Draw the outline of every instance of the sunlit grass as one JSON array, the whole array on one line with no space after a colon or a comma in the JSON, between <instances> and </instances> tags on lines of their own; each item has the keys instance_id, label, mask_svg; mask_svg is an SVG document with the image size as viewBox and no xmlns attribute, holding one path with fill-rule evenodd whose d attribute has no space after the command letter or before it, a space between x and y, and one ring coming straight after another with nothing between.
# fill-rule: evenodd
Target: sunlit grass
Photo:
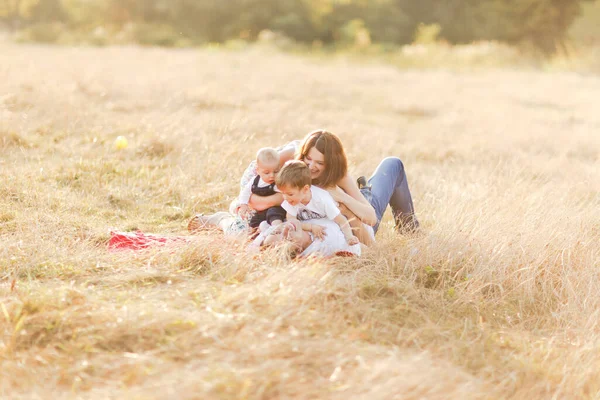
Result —
<instances>
[{"instance_id":1,"label":"sunlit grass","mask_svg":"<svg viewBox=\"0 0 600 400\"><path fill-rule=\"evenodd\" d=\"M401 70L385 62L357 63L341 58L324 61L253 48L242 51L23 47L1 44L0 49L0 280L0 395L4 398L408 398L596 398L600 390L598 332L600 240L600 136L594 134L600 125L596 104L600 89L597 78L572 73L484 70L478 72ZM352 175L369 175L384 156L399 155L405 163L423 233L416 236L395 236L389 216L383 222L376 246L359 259L288 261L269 251L252 258L243 253L244 243L215 234L201 234L186 246L157 248L138 253L106 251L110 228L184 236L189 218L196 213L226 209L238 190L239 177L259 146L282 144L317 128L327 128L340 135L347 149ZM126 136L129 147L118 151L113 144L117 136Z\"/></svg>"}]
</instances>

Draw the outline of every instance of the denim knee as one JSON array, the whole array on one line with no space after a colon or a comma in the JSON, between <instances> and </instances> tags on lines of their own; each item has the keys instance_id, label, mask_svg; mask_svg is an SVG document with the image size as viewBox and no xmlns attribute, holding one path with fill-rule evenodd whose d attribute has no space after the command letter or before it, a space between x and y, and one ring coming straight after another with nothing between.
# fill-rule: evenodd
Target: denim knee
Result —
<instances>
[{"instance_id":1,"label":"denim knee","mask_svg":"<svg viewBox=\"0 0 600 400\"><path fill-rule=\"evenodd\" d=\"M400 158L396 157L386 157L381 163L382 169L383 167L386 172L392 171L398 174L402 173L404 171L404 167L403 163Z\"/></svg>"}]
</instances>

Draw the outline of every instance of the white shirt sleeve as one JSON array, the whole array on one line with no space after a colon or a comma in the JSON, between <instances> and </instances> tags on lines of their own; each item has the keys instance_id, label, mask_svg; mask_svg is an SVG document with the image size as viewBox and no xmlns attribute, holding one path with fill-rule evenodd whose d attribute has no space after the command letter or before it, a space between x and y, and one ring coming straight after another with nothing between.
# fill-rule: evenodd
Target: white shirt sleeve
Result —
<instances>
[{"instance_id":1,"label":"white shirt sleeve","mask_svg":"<svg viewBox=\"0 0 600 400\"><path fill-rule=\"evenodd\" d=\"M253 183L253 180L251 180L245 185L247 186L242 187L242 188L238 197L239 204L248 204L252 191L251 191Z\"/></svg>"},{"instance_id":2,"label":"white shirt sleeve","mask_svg":"<svg viewBox=\"0 0 600 400\"><path fill-rule=\"evenodd\" d=\"M244 172L240 181L240 189L243 190L246 185L250 182L253 182L254 178L258 175L257 170L256 160L253 160L249 165Z\"/></svg>"},{"instance_id":3,"label":"white shirt sleeve","mask_svg":"<svg viewBox=\"0 0 600 400\"><path fill-rule=\"evenodd\" d=\"M288 202L284 200L281 205L282 208L290 215L294 217L298 216L297 215L297 209Z\"/></svg>"},{"instance_id":4,"label":"white shirt sleeve","mask_svg":"<svg viewBox=\"0 0 600 400\"><path fill-rule=\"evenodd\" d=\"M295 140L277 148L276 150L279 154L285 151L293 150L295 154L299 150L302 143L302 140Z\"/></svg>"}]
</instances>

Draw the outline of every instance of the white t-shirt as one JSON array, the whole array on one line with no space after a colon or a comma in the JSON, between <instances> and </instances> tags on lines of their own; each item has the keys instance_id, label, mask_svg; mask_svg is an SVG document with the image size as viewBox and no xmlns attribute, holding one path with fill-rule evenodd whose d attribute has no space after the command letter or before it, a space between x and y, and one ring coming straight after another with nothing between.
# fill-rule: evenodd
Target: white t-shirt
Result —
<instances>
[{"instance_id":1,"label":"white t-shirt","mask_svg":"<svg viewBox=\"0 0 600 400\"><path fill-rule=\"evenodd\" d=\"M335 222L328 219L315 219L306 221L309 223L326 227L324 240L318 239L314 239L312 243L298 256L301 257L307 257L312 255L321 256L331 256L339 252L348 252L357 256L361 256L361 248L360 244L350 246L347 242L339 226Z\"/></svg>"},{"instance_id":2,"label":"white t-shirt","mask_svg":"<svg viewBox=\"0 0 600 400\"><path fill-rule=\"evenodd\" d=\"M285 209L287 213L301 221L320 219L327 219L332 220L338 216L340 212L329 192L313 185L310 188L312 195L310 202L306 205L301 203L293 206L288 202L284 200L281 206Z\"/></svg>"}]
</instances>

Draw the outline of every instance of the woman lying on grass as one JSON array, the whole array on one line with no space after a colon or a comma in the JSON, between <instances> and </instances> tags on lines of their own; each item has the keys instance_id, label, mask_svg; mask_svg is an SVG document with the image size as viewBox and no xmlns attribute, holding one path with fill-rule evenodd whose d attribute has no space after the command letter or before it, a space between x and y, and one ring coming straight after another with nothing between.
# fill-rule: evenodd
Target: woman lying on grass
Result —
<instances>
[{"instance_id":1,"label":"woman lying on grass","mask_svg":"<svg viewBox=\"0 0 600 400\"><path fill-rule=\"evenodd\" d=\"M312 184L327 191L339 205L341 212L348 220L360 242L366 245L372 244L388 204L390 204L398 233L408 233L417 230L419 225L414 213L413 203L402 161L396 157L384 158L367 183L363 176L357 181L348 175L348 163L343 146L338 136L323 130L310 132L302 143L296 157L309 167ZM243 224L236 223L229 213L217 213L209 216L196 215L187 226L190 231L205 229L219 228L228 233L244 230ZM254 211L261 211L277 205L281 205L284 199L280 192L270 196L263 197L252 195L247 203ZM280 152L280 166L287 160L290 154L290 148L285 152ZM246 171L244 177L252 168L252 164Z\"/></svg>"},{"instance_id":2,"label":"woman lying on grass","mask_svg":"<svg viewBox=\"0 0 600 400\"><path fill-rule=\"evenodd\" d=\"M362 244L350 245L347 241L339 227L334 221L324 218L309 220L302 222L296 219L292 219L278 226L273 234L267 238L272 239L274 243L278 245L282 244L286 245L292 258L299 257L320 256L327 257L336 255L347 256L360 256L362 252ZM307 223L322 228L323 232L327 232L326 236L319 238L304 229L302 225Z\"/></svg>"}]
</instances>

